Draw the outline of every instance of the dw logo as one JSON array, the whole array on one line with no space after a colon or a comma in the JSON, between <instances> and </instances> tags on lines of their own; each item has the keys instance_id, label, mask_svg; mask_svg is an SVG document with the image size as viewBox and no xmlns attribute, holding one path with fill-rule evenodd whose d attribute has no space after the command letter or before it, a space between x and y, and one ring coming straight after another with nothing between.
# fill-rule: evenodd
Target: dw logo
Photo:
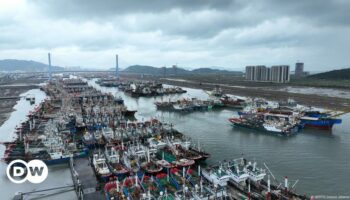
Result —
<instances>
[{"instance_id":1,"label":"dw logo","mask_svg":"<svg viewBox=\"0 0 350 200\"><path fill-rule=\"evenodd\" d=\"M32 183L40 183L44 181L47 178L48 174L48 168L46 164L43 161L39 160L32 160L28 163L22 160L13 160L7 167L7 168L6 172L9 179L11 181L18 184L23 183L27 180Z\"/></svg>"}]
</instances>

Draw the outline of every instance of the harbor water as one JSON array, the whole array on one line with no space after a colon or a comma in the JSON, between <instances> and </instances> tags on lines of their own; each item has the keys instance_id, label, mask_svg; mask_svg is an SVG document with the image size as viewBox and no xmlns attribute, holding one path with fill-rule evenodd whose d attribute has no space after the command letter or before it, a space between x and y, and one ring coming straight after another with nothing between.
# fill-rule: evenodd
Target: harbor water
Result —
<instances>
[{"instance_id":1,"label":"harbor water","mask_svg":"<svg viewBox=\"0 0 350 200\"><path fill-rule=\"evenodd\" d=\"M244 156L249 160L256 160L262 168L265 162L277 180L281 181L287 175L292 185L296 179L300 181L295 185L297 193L311 195L350 195L350 158L350 131L347 126L350 122L350 114L341 116L343 123L335 126L332 131L304 130L296 136L288 137L282 137L261 133L251 130L232 127L227 119L234 114L234 110L223 109L204 112L182 113L174 113L157 111L153 101L168 100L170 96L173 101L180 98L194 98L205 99L209 96L202 90L186 88L187 93L169 96L152 98L143 97L135 98L128 96L114 88L99 87L93 80L88 80L89 84L100 90L122 97L130 110L137 110L136 117L140 121L152 118L157 118L173 124L176 129L190 137L194 143L199 142L202 148L211 153L211 158L206 162L210 165L225 159L227 160ZM61 166L49 167L49 176L43 183L37 185L29 183L21 184L11 183L6 176L6 163L0 162L0 182L2 194L2 199L10 199L18 191L27 192L38 188L42 189L73 184L67 166ZM25 119L27 113L35 107L22 98L17 104L9 119L0 127L0 141L8 141L12 139L15 126ZM74 191L52 196L48 199L76 199ZM31 90L27 93L35 94L36 104L45 98L45 94L38 90ZM3 155L4 146L0 145L0 154Z\"/></svg>"}]
</instances>

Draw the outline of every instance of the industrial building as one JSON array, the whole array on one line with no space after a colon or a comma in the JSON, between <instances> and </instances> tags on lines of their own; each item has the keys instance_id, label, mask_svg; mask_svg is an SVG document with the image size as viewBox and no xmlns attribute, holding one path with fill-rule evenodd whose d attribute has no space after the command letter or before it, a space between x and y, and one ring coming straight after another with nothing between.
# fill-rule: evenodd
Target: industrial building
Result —
<instances>
[{"instance_id":1,"label":"industrial building","mask_svg":"<svg viewBox=\"0 0 350 200\"><path fill-rule=\"evenodd\" d=\"M295 72L294 74L295 78L299 78L304 77L309 75L309 72L304 71L304 63L300 62L297 62L295 65Z\"/></svg>"},{"instance_id":2,"label":"industrial building","mask_svg":"<svg viewBox=\"0 0 350 200\"><path fill-rule=\"evenodd\" d=\"M247 66L246 69L246 80L253 81L269 82L286 83L290 81L290 69L288 65L286 65L272 66L271 68L261 65L257 65L259 66Z\"/></svg>"}]
</instances>

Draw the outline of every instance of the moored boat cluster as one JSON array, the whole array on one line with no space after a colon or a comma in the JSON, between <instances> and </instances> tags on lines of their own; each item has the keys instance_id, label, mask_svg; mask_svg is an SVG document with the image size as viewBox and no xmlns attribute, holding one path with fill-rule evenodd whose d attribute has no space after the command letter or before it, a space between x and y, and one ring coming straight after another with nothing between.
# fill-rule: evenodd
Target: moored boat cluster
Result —
<instances>
[{"instance_id":1,"label":"moored boat cluster","mask_svg":"<svg viewBox=\"0 0 350 200\"><path fill-rule=\"evenodd\" d=\"M27 120L19 125L16 129L18 136L15 141L5 143L6 147L4 159L7 162L17 159L27 160L38 159L42 160L49 165L67 163L73 159L84 159L89 158L91 166L103 189L106 199L216 199L228 199L232 197L228 188L229 186L242 195L251 195L250 187L260 194L265 193L275 198L294 198L305 199L289 191L289 186L285 187L287 192L282 192L277 186L265 185L266 171L257 167L256 162L250 162L242 158L230 161L222 162L214 166L204 167L205 161L211 156L201 146L174 129L172 125L160 121L154 118L143 121L137 121L134 116L135 112L128 110L121 98L100 92L79 79L67 79L49 83L42 88L48 96L34 111L28 114ZM273 187L277 188L274 192L270 191ZM260 195L255 196L259 199L264 197Z\"/></svg>"},{"instance_id":2,"label":"moored boat cluster","mask_svg":"<svg viewBox=\"0 0 350 200\"><path fill-rule=\"evenodd\" d=\"M305 128L314 128L327 130L331 130L334 124L339 124L343 121L335 117L343 113L331 112L326 112L303 106L292 103L294 104L273 103L259 99L246 106L243 110L237 112L233 117L229 118L229 122L234 126L258 130L261 132L266 132L279 135L287 136L296 134Z\"/></svg>"},{"instance_id":3,"label":"moored boat cluster","mask_svg":"<svg viewBox=\"0 0 350 200\"><path fill-rule=\"evenodd\" d=\"M114 79L99 79L99 80L95 82L101 86L110 87L118 87L118 89L133 97L144 97L159 96L175 94L179 94L186 93L187 91L179 87L164 87L163 84L152 81L137 81Z\"/></svg>"},{"instance_id":4,"label":"moored boat cluster","mask_svg":"<svg viewBox=\"0 0 350 200\"><path fill-rule=\"evenodd\" d=\"M284 102L271 102L261 98L242 98L224 94L220 89L216 88L212 91L208 93L210 97L206 100L200 100L195 98L189 99L180 99L173 101L156 101L155 104L158 110L186 112L186 113L196 111L207 111L220 108L231 108L236 110L235 114L227 120L235 127L239 127L257 130L260 132L264 132L286 136L293 135L305 128L315 128L327 130L331 130L334 124L341 124L341 119L335 118L343 113L331 111L323 111L309 107L298 105L294 100L290 99Z\"/></svg>"}]
</instances>

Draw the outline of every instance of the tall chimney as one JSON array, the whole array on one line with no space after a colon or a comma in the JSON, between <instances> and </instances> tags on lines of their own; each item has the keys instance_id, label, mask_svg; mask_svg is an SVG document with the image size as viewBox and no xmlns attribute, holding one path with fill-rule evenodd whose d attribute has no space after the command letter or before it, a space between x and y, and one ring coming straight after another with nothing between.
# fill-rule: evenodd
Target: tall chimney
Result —
<instances>
[{"instance_id":1,"label":"tall chimney","mask_svg":"<svg viewBox=\"0 0 350 200\"><path fill-rule=\"evenodd\" d=\"M118 59L118 54L116 54L116 78L119 79L119 72Z\"/></svg>"},{"instance_id":2,"label":"tall chimney","mask_svg":"<svg viewBox=\"0 0 350 200\"><path fill-rule=\"evenodd\" d=\"M49 70L49 81L51 81L52 77L51 61L51 56L49 52L48 55L48 59L49 67L48 72Z\"/></svg>"}]
</instances>

